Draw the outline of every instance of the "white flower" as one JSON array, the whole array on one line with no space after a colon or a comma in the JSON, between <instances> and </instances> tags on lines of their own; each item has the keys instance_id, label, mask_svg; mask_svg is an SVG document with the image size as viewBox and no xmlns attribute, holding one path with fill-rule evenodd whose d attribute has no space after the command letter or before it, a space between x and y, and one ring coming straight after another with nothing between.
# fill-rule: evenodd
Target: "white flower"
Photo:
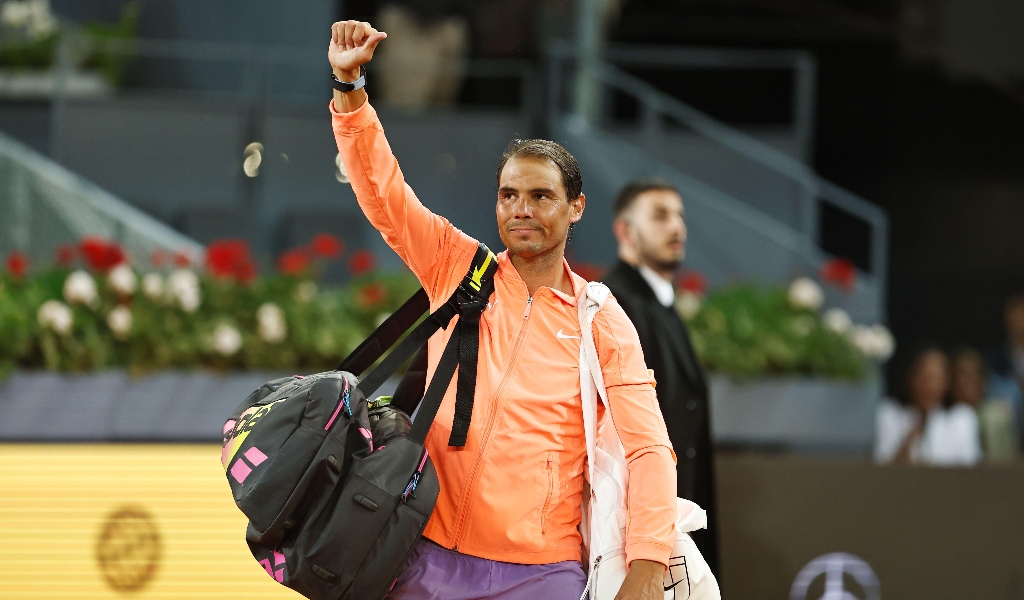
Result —
<instances>
[{"instance_id":1,"label":"white flower","mask_svg":"<svg viewBox=\"0 0 1024 600\"><path fill-rule=\"evenodd\" d=\"M702 306L703 296L697 293L688 291L683 291L677 296L675 304L677 310L684 320L688 320L695 316Z\"/></svg>"},{"instance_id":2,"label":"white flower","mask_svg":"<svg viewBox=\"0 0 1024 600\"><path fill-rule=\"evenodd\" d=\"M270 344L276 344L284 341L287 335L287 324L283 310L275 304L267 302L260 306L257 312L258 328L258 333L261 339Z\"/></svg>"},{"instance_id":3,"label":"white flower","mask_svg":"<svg viewBox=\"0 0 1024 600\"><path fill-rule=\"evenodd\" d=\"M24 28L29 34L31 39L35 40L54 31L57 26L56 20L50 11L49 0L8 0L0 9L0 22L5 26L19 29Z\"/></svg>"},{"instance_id":4,"label":"white flower","mask_svg":"<svg viewBox=\"0 0 1024 600\"><path fill-rule=\"evenodd\" d=\"M873 339L871 331L867 326L855 325L849 330L848 334L852 343L866 356L870 356L870 353L873 347Z\"/></svg>"},{"instance_id":5,"label":"white flower","mask_svg":"<svg viewBox=\"0 0 1024 600\"><path fill-rule=\"evenodd\" d=\"M840 308L831 308L823 314L823 322L825 327L834 332L839 333L845 333L849 331L853 324L850 315L844 310Z\"/></svg>"},{"instance_id":6,"label":"white flower","mask_svg":"<svg viewBox=\"0 0 1024 600\"><path fill-rule=\"evenodd\" d=\"M152 301L157 302L163 298L164 294L164 281L162 276L156 272L149 272L142 279L141 287L144 295Z\"/></svg>"},{"instance_id":7,"label":"white flower","mask_svg":"<svg viewBox=\"0 0 1024 600\"><path fill-rule=\"evenodd\" d=\"M28 31L35 40L54 31L57 26L56 20L50 11L49 0L28 0L30 18L28 24Z\"/></svg>"},{"instance_id":8,"label":"white flower","mask_svg":"<svg viewBox=\"0 0 1024 600\"><path fill-rule=\"evenodd\" d=\"M9 0L3 4L0 10L0 22L5 26L13 28L19 28L25 25L31 16L31 7L27 1Z\"/></svg>"},{"instance_id":9,"label":"white flower","mask_svg":"<svg viewBox=\"0 0 1024 600\"><path fill-rule=\"evenodd\" d=\"M37 319L40 325L51 329L59 334L66 335L71 331L74 319L72 310L65 304L57 300L50 300L43 303L37 311Z\"/></svg>"},{"instance_id":10,"label":"white flower","mask_svg":"<svg viewBox=\"0 0 1024 600\"><path fill-rule=\"evenodd\" d=\"M136 290L138 283L138 279L132 268L127 263L123 263L111 269L107 281L110 288L123 297L132 295Z\"/></svg>"},{"instance_id":11,"label":"white flower","mask_svg":"<svg viewBox=\"0 0 1024 600\"><path fill-rule=\"evenodd\" d=\"M789 302L795 307L816 310L820 308L824 301L824 294L820 286L812 280L806 277L800 277L792 282L789 288L788 295Z\"/></svg>"},{"instance_id":12,"label":"white flower","mask_svg":"<svg viewBox=\"0 0 1024 600\"><path fill-rule=\"evenodd\" d=\"M294 293L297 300L301 303L305 304L311 302L317 294L318 289L316 283L310 280L306 280L298 284Z\"/></svg>"},{"instance_id":13,"label":"white flower","mask_svg":"<svg viewBox=\"0 0 1024 600\"><path fill-rule=\"evenodd\" d=\"M183 310L188 313L193 313L197 310L201 303L201 298L198 278L193 271L186 269L178 269L171 273L167 282L168 291L171 297L179 306Z\"/></svg>"},{"instance_id":14,"label":"white flower","mask_svg":"<svg viewBox=\"0 0 1024 600\"><path fill-rule=\"evenodd\" d=\"M109 312L106 320L108 325L116 338L120 340L124 340L128 338L133 324L133 319L131 311L127 306L119 305Z\"/></svg>"},{"instance_id":15,"label":"white flower","mask_svg":"<svg viewBox=\"0 0 1024 600\"><path fill-rule=\"evenodd\" d=\"M213 332L213 349L218 353L224 356L231 356L237 353L242 345L242 337L239 331L235 328L229 325L221 323Z\"/></svg>"},{"instance_id":16,"label":"white flower","mask_svg":"<svg viewBox=\"0 0 1024 600\"><path fill-rule=\"evenodd\" d=\"M95 309L98 305L99 300L96 283L92 276L81 269L70 274L66 279L63 288L63 294L66 302L70 304L82 304Z\"/></svg>"},{"instance_id":17,"label":"white flower","mask_svg":"<svg viewBox=\"0 0 1024 600\"><path fill-rule=\"evenodd\" d=\"M849 333L852 342L867 357L884 362L891 357L895 349L895 341L892 335L884 325L879 324L872 326L854 326Z\"/></svg>"},{"instance_id":18,"label":"white flower","mask_svg":"<svg viewBox=\"0 0 1024 600\"><path fill-rule=\"evenodd\" d=\"M888 328L880 324L876 324L870 328L874 338L873 343L873 353L872 357L883 362L891 358L895 350L896 344L895 340Z\"/></svg>"}]
</instances>

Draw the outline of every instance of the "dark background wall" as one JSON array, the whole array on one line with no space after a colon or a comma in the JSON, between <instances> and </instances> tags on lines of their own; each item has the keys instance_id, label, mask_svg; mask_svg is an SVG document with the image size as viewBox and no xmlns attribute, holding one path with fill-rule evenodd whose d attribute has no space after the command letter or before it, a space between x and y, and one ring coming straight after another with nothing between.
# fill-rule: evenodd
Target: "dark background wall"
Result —
<instances>
[{"instance_id":1,"label":"dark background wall","mask_svg":"<svg viewBox=\"0 0 1024 600\"><path fill-rule=\"evenodd\" d=\"M815 558L837 551L852 554L867 562L879 579L882 598L909 600L965 599L1018 600L1024 597L1024 555L1020 552L1024 522L1015 500L1024 494L1024 472L1018 467L984 467L969 469L915 467L880 467L865 462L811 459L751 454L718 453L717 465L723 597L732 600L789 599L790 588L802 568ZM822 598L825 578L821 575L811 586L807 599ZM848 574L843 587L863 599L860 588Z\"/></svg>"},{"instance_id":2,"label":"dark background wall","mask_svg":"<svg viewBox=\"0 0 1024 600\"><path fill-rule=\"evenodd\" d=\"M820 62L814 166L824 176L882 206L891 217L889 318L900 347L892 371L899 371L905 354L926 342L987 348L1003 343L1002 308L1006 296L1024 292L1024 93L1024 37L1009 30L1024 23L1024 5L1010 0L987 0L981 4L954 0L908 0L904 2L783 1L767 0L628 0L611 34L615 41L641 43L810 49ZM694 89L684 79L676 83L657 82L668 91L714 114L718 106L721 118L735 122L756 119L750 110L736 112L732 98L741 91L727 87Z\"/></svg>"}]
</instances>

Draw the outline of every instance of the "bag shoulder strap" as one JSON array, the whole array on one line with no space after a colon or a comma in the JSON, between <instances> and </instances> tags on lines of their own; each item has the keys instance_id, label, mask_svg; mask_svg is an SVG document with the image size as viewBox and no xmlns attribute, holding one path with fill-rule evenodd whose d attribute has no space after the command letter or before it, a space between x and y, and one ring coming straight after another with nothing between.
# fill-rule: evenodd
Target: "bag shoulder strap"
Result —
<instances>
[{"instance_id":1,"label":"bag shoulder strap","mask_svg":"<svg viewBox=\"0 0 1024 600\"><path fill-rule=\"evenodd\" d=\"M460 398L469 405L464 427L467 431L472 408L473 393L475 389L480 317L494 289L493 278L497 270L497 259L486 245L481 243L464 278L448 300L413 329L397 347L360 381L358 387L365 397L369 397L441 328L447 328L455 314L460 316L460 325L451 337L432 380L430 389L435 388L434 383L443 380L445 385L441 390L441 398L458 365L465 364L460 370L459 391L468 390L457 397L457 414ZM421 289L389 317L335 369L358 374L371 366L410 328L430 306L425 291ZM427 424L428 429L436 411L435 407ZM445 362L445 357L451 355L455 358ZM421 409L421 417L428 407Z\"/></svg>"},{"instance_id":2,"label":"bag shoulder strap","mask_svg":"<svg viewBox=\"0 0 1024 600\"><path fill-rule=\"evenodd\" d=\"M594 482L593 471L596 458L597 401L607 403L606 390L593 336L593 320L611 292L602 282L588 282L577 301L578 315L581 332L580 367L582 405L588 461L588 481Z\"/></svg>"}]
</instances>

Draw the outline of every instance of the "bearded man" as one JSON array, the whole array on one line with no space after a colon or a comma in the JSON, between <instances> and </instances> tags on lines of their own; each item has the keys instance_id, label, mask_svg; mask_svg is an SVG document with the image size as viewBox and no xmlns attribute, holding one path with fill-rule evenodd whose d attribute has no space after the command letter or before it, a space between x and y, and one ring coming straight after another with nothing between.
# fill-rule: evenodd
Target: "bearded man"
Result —
<instances>
[{"instance_id":1,"label":"bearded man","mask_svg":"<svg viewBox=\"0 0 1024 600\"><path fill-rule=\"evenodd\" d=\"M603 279L637 329L645 358L657 381L656 393L668 430L670 440L678 455L677 474L678 496L697 503L707 511L709 528L690 533L715 575L719 575L718 563L713 458L710 434L709 396L705 375L696 355L685 324L675 309L674 275L684 259L687 234L682 197L674 186L664 180L638 180L627 184L613 204L614 232L618 242L619 261Z\"/></svg>"},{"instance_id":2,"label":"bearded man","mask_svg":"<svg viewBox=\"0 0 1024 600\"><path fill-rule=\"evenodd\" d=\"M480 318L476 388L468 425L460 416L462 439L455 441L456 385L450 385L425 443L438 475L441 493L422 537L388 596L393 600L543 600L576 600L587 586L580 533L586 456L579 365L582 334L576 304L587 282L571 271L563 255L570 224L581 220L586 200L578 164L563 147L546 140L513 140L497 167L497 198L480 201L479 210L494 212L500 237L508 250L499 254L490 303ZM333 132L359 205L369 220L418 278L435 309L449 298L468 270L480 243L422 204L405 180L366 92L363 68L386 35L363 22L335 22L328 50L335 90L331 105ZM609 411L625 453L629 473L625 554L628 570L615 600L660 600L665 597L664 578L674 546L677 511L674 458L653 386L634 328L612 297L594 319L593 333L608 400L597 408L599 421ZM427 346L431 377L455 327L436 333Z\"/></svg>"}]
</instances>

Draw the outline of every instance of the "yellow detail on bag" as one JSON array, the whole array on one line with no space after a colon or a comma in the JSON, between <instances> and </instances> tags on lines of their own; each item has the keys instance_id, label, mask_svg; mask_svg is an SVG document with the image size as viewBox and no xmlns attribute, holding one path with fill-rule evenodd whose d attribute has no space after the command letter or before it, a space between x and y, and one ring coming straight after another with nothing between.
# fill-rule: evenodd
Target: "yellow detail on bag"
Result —
<instances>
[{"instance_id":1,"label":"yellow detail on bag","mask_svg":"<svg viewBox=\"0 0 1024 600\"><path fill-rule=\"evenodd\" d=\"M231 432L227 437L227 441L221 455L222 467L226 470L242 444L259 419L269 413L276 404L287 399L283 398L266 405L259 405L251 407L242 413L238 421L234 426Z\"/></svg>"},{"instance_id":2,"label":"yellow detail on bag","mask_svg":"<svg viewBox=\"0 0 1024 600\"><path fill-rule=\"evenodd\" d=\"M473 270L470 284L476 291L480 291L482 286L482 278L492 260L497 260L492 251L488 251L488 254L483 263L480 267L474 267Z\"/></svg>"}]
</instances>

